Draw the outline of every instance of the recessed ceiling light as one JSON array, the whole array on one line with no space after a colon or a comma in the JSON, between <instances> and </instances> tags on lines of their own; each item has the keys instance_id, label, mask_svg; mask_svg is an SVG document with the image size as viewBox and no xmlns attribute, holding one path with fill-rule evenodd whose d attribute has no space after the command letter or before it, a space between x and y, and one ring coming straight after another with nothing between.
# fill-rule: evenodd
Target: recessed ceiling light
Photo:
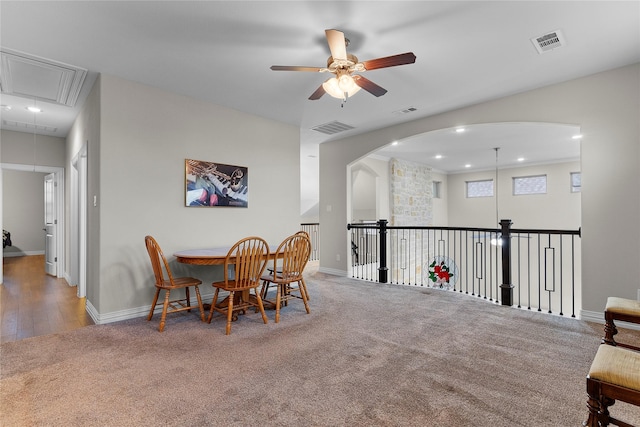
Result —
<instances>
[{"instance_id":1,"label":"recessed ceiling light","mask_svg":"<svg viewBox=\"0 0 640 427\"><path fill-rule=\"evenodd\" d=\"M572 136L572 139L576 140L578 139L582 139L582 135L580 134Z\"/></svg>"},{"instance_id":2,"label":"recessed ceiling light","mask_svg":"<svg viewBox=\"0 0 640 427\"><path fill-rule=\"evenodd\" d=\"M466 129L464 128L457 128L456 131L458 133L462 133L466 131Z\"/></svg>"},{"instance_id":3,"label":"recessed ceiling light","mask_svg":"<svg viewBox=\"0 0 640 427\"><path fill-rule=\"evenodd\" d=\"M523 157L520 157L516 160L519 162L521 162L525 160Z\"/></svg>"},{"instance_id":4,"label":"recessed ceiling light","mask_svg":"<svg viewBox=\"0 0 640 427\"><path fill-rule=\"evenodd\" d=\"M436 154L438 155L435 155L436 160L437 159L441 159L443 156L440 154Z\"/></svg>"},{"instance_id":5,"label":"recessed ceiling light","mask_svg":"<svg viewBox=\"0 0 640 427\"><path fill-rule=\"evenodd\" d=\"M465 168L470 168L471 166L471 164L465 164Z\"/></svg>"},{"instance_id":6,"label":"recessed ceiling light","mask_svg":"<svg viewBox=\"0 0 640 427\"><path fill-rule=\"evenodd\" d=\"M43 111L39 108L34 106L33 106L26 107L26 109L31 112L36 113L42 112Z\"/></svg>"},{"instance_id":7,"label":"recessed ceiling light","mask_svg":"<svg viewBox=\"0 0 640 427\"><path fill-rule=\"evenodd\" d=\"M398 141L394 141L390 144L393 146L394 146L398 145Z\"/></svg>"}]
</instances>

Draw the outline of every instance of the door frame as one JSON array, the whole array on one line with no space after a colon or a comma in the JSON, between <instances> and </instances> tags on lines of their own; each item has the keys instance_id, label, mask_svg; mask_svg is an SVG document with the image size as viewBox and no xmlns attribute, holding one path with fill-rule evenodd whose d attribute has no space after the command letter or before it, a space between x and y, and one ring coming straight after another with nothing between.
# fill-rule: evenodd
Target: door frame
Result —
<instances>
[{"instance_id":1,"label":"door frame","mask_svg":"<svg viewBox=\"0 0 640 427\"><path fill-rule=\"evenodd\" d=\"M85 143L72 160L71 177L71 215L70 228L71 240L70 244L71 258L70 276L77 286L77 296L80 298L86 297L86 263L87 241L87 146Z\"/></svg>"},{"instance_id":2,"label":"door frame","mask_svg":"<svg viewBox=\"0 0 640 427\"><path fill-rule=\"evenodd\" d=\"M65 262L65 244L66 238L64 232L64 225L65 221L64 210L64 168L60 167L19 164L5 163L0 163L1 170L12 170L28 172L49 173L53 173L55 189L54 194L56 206L56 213L57 223L55 227L57 236L56 247L56 277L60 278L64 278ZM3 278L3 265L0 265L0 278Z\"/></svg>"}]
</instances>

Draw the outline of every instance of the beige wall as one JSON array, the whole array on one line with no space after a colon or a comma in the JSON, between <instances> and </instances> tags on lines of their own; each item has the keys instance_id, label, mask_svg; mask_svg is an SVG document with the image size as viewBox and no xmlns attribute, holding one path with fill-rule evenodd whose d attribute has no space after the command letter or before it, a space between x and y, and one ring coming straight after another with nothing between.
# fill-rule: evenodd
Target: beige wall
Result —
<instances>
[{"instance_id":1,"label":"beige wall","mask_svg":"<svg viewBox=\"0 0 640 427\"><path fill-rule=\"evenodd\" d=\"M10 170L4 170L3 175L2 187L3 209L3 228L11 233L12 241L12 246L4 248L3 252L4 256L11 256L44 254L45 246L45 236L43 231L44 223L44 181L45 173Z\"/></svg>"},{"instance_id":2,"label":"beige wall","mask_svg":"<svg viewBox=\"0 0 640 427\"><path fill-rule=\"evenodd\" d=\"M352 211L348 222L356 222L362 220L367 220L390 219L389 194L389 165L387 160L379 159L372 157L368 157L355 162L350 168L350 174L352 191L350 192Z\"/></svg>"},{"instance_id":3,"label":"beige wall","mask_svg":"<svg viewBox=\"0 0 640 427\"><path fill-rule=\"evenodd\" d=\"M89 137L90 261L87 295L88 305L101 323L141 315L148 309L154 289L151 268L144 244L144 236L150 234L156 237L169 259L175 251L190 248L226 246L245 236L257 235L276 243L299 229L300 209L300 142L297 128L103 74L98 81L96 99L88 104L86 114L80 118L67 145L78 149L83 139ZM187 158L248 167L249 208L197 208L184 206L185 186L185 162ZM205 283L221 276L220 267L187 267L175 264L176 274L190 274L202 278ZM202 290L210 293L209 286ZM93 195L97 201L93 208Z\"/></svg>"},{"instance_id":4,"label":"beige wall","mask_svg":"<svg viewBox=\"0 0 640 427\"><path fill-rule=\"evenodd\" d=\"M61 138L42 135L35 135L32 133L3 130L0 131L1 153L1 159L2 163L59 167L64 167L65 163L65 140Z\"/></svg>"},{"instance_id":5,"label":"beige wall","mask_svg":"<svg viewBox=\"0 0 640 427\"><path fill-rule=\"evenodd\" d=\"M502 169L498 170L498 218L496 219L496 197L466 198L466 182L487 179L495 180L495 171L487 171L470 173L448 175L448 209L450 226L488 227L498 228L500 219L511 219L514 228L563 229L577 230L581 225L581 193L570 193L570 172L580 172L580 162L572 162L516 168ZM512 177L547 175L547 193L532 195L513 195Z\"/></svg>"},{"instance_id":6,"label":"beige wall","mask_svg":"<svg viewBox=\"0 0 640 427\"><path fill-rule=\"evenodd\" d=\"M432 171L432 180L441 182L440 187L442 197L433 199L433 225L440 226L449 226L448 209L448 176L438 171Z\"/></svg>"},{"instance_id":7,"label":"beige wall","mask_svg":"<svg viewBox=\"0 0 640 427\"><path fill-rule=\"evenodd\" d=\"M348 164L391 142L429 131L466 124L509 122L534 122L570 124L580 126L582 133L581 169L583 190L581 194L583 283L583 314L602 312L607 297L611 295L635 299L639 288L640 266L640 172L640 63L617 69L491 101L364 134L321 144L320 149L320 228L322 245L320 253L320 271L346 275L348 243L346 229L347 217L346 173ZM614 271L601 267L604 265L625 266Z\"/></svg>"},{"instance_id":8,"label":"beige wall","mask_svg":"<svg viewBox=\"0 0 640 427\"><path fill-rule=\"evenodd\" d=\"M78 224L72 224L73 213L71 209L71 203L72 198L70 193L71 183L72 161L85 146L87 150L87 196L88 200L87 215L87 248L86 295L88 307L100 307L100 274L101 268L99 236L100 228L100 210L92 207L92 195L100 195L100 137L101 125L100 116L102 79L100 75L94 84L92 89L70 131L66 143L65 172L66 199L65 214L65 240L66 244L65 248L68 262L66 268L68 272L72 262L71 249L71 243L72 228L78 228Z\"/></svg>"}]
</instances>

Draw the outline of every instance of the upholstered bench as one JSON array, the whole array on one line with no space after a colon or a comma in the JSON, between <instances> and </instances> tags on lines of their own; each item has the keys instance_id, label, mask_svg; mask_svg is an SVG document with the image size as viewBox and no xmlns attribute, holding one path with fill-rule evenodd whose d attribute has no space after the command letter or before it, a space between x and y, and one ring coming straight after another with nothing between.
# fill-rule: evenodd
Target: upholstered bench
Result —
<instances>
[{"instance_id":1,"label":"upholstered bench","mask_svg":"<svg viewBox=\"0 0 640 427\"><path fill-rule=\"evenodd\" d=\"M588 398L587 405L589 412L588 418L582 426L593 427L606 426L610 424L626 427L634 427L611 416L608 409L617 400L640 406L640 353L612 345L601 344L593 361L586 380Z\"/></svg>"},{"instance_id":2,"label":"upholstered bench","mask_svg":"<svg viewBox=\"0 0 640 427\"><path fill-rule=\"evenodd\" d=\"M640 301L616 297L608 297L604 314L605 320L605 325L604 329L605 335L602 340L603 343L615 346L624 347L640 351L640 348L629 344L616 342L613 337L618 333L614 320L636 323L640 323Z\"/></svg>"}]
</instances>

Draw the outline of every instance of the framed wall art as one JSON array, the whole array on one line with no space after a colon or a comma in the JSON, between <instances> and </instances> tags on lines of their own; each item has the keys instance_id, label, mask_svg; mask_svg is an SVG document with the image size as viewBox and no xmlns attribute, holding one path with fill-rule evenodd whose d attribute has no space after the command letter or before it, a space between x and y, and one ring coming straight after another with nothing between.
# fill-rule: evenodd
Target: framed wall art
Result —
<instances>
[{"instance_id":1,"label":"framed wall art","mask_svg":"<svg viewBox=\"0 0 640 427\"><path fill-rule=\"evenodd\" d=\"M248 167L230 165L198 160L185 159L185 206L189 207L198 206L205 206L210 207L221 206L248 207Z\"/></svg>"}]
</instances>

